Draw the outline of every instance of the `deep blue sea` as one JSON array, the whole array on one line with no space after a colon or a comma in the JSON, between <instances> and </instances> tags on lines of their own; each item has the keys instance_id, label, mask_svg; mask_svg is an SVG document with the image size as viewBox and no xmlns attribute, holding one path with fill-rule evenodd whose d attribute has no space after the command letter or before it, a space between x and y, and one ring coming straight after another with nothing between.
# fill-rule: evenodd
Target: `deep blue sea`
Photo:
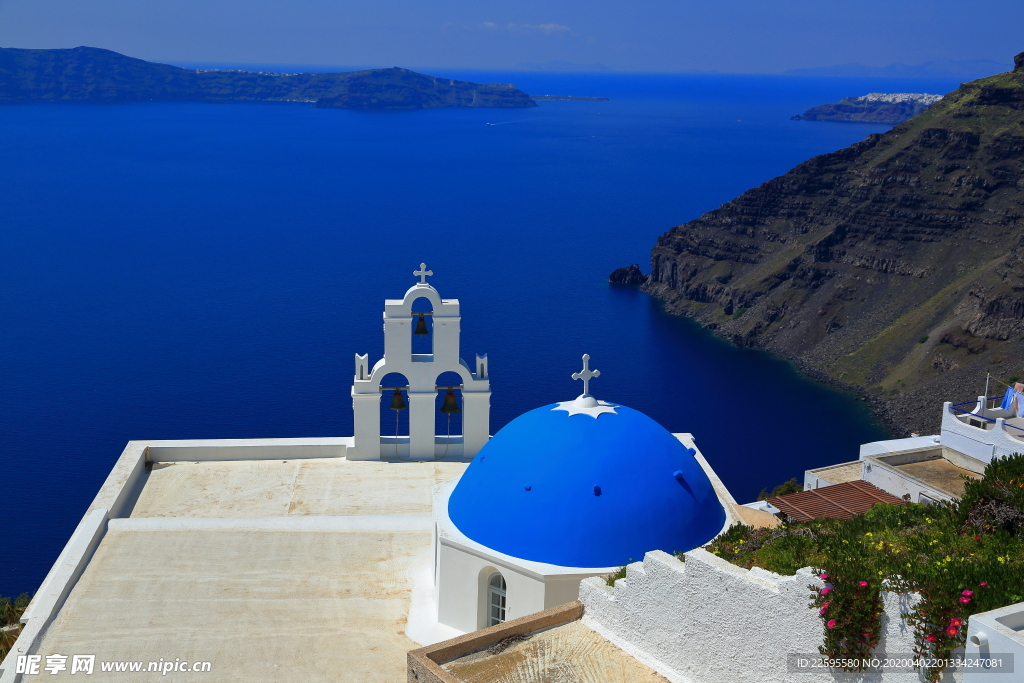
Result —
<instances>
[{"instance_id":1,"label":"deep blue sea","mask_svg":"<svg viewBox=\"0 0 1024 683\"><path fill-rule=\"evenodd\" d=\"M382 299L401 297L424 260L441 295L462 300L463 356L487 352L491 366L493 431L528 409L580 394L571 377L585 352L602 374L591 386L596 395L646 412L672 431L688 431L741 503L810 467L857 458L857 444L885 436L859 402L806 380L780 359L718 341L693 323L666 315L656 301L633 289L610 287L605 279L615 267L646 261L656 236L813 156L849 145L886 126L789 121L810 106L872 91L947 92L956 82L725 76L578 75L447 72L440 75L515 83L529 93L608 96L609 102L544 102L536 109L455 109L367 113L296 105L157 103L103 105L41 104L0 106L0 455L4 483L0 596L36 589L122 450L130 439L327 436L352 434L350 389L354 352L382 354Z\"/></svg>"}]
</instances>

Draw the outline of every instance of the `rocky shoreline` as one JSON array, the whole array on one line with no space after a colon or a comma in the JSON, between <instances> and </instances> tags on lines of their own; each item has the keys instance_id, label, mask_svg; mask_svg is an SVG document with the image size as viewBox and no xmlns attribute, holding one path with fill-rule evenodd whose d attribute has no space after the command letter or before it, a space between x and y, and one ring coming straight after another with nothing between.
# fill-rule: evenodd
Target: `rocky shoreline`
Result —
<instances>
[{"instance_id":1,"label":"rocky shoreline","mask_svg":"<svg viewBox=\"0 0 1024 683\"><path fill-rule=\"evenodd\" d=\"M811 380L839 392L853 395L860 401L865 402L872 414L884 428L895 436L909 436L912 432L905 427L906 417L900 409L891 402L873 397L861 387L838 380L812 365L806 358L794 355L790 355L766 348L756 342L738 335L722 334L717 325L690 318L719 338L741 348L752 348L770 353L792 363L799 373ZM675 308L667 301L649 290L650 276L642 273L638 264L632 264L626 267L616 269L609 276L609 284L638 288L661 301L666 311L670 314L689 318L686 312Z\"/></svg>"},{"instance_id":2,"label":"rocky shoreline","mask_svg":"<svg viewBox=\"0 0 1024 683\"><path fill-rule=\"evenodd\" d=\"M965 373L955 373L944 381L940 396L924 395L913 397L900 396L892 398L880 397L872 394L862 386L840 380L815 365L809 355L788 353L784 349L770 348L761 343L759 339L725 331L719 325L690 316L685 308L680 308L658 294L652 283L649 275L642 273L637 263L613 271L609 277L609 284L637 288L661 301L668 314L689 318L719 338L741 348L757 349L781 358L792 364L800 374L815 382L836 391L854 396L864 403L878 423L895 438L908 437L914 434L927 434L938 433L940 427L942 401L960 402L972 400L982 394L984 377L979 385L978 377ZM1014 366L992 367L1001 376L1010 378ZM989 392L990 396L1002 394L1003 386L993 379Z\"/></svg>"}]
</instances>

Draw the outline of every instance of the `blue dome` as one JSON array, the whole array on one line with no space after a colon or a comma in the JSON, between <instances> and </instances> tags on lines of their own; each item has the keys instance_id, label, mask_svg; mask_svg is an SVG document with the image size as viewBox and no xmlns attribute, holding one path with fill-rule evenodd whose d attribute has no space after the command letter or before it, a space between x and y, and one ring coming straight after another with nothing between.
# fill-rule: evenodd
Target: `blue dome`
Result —
<instances>
[{"instance_id":1,"label":"blue dome","mask_svg":"<svg viewBox=\"0 0 1024 683\"><path fill-rule=\"evenodd\" d=\"M645 552L658 549L668 552L691 550L711 540L723 527L726 515L706 474L688 449L659 424L642 413L622 406L599 415L571 414L554 403L525 413L500 430L476 455L449 498L449 518L467 537L489 548L522 559L570 567L611 567L642 559Z\"/></svg>"}]
</instances>

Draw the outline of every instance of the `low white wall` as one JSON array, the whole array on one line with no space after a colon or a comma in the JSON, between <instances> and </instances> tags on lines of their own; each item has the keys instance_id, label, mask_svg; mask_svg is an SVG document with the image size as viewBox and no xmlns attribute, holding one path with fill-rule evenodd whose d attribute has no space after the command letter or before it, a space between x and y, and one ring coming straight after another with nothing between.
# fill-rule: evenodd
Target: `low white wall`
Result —
<instances>
[{"instance_id":1,"label":"low white wall","mask_svg":"<svg viewBox=\"0 0 1024 683\"><path fill-rule=\"evenodd\" d=\"M89 512L78 526L21 618L23 629L13 647L0 665L0 683L12 683L22 676L15 674L17 658L23 655L34 654L41 635L53 620L77 582L106 532L108 521L106 509L96 509Z\"/></svg>"},{"instance_id":2,"label":"low white wall","mask_svg":"<svg viewBox=\"0 0 1024 683\"><path fill-rule=\"evenodd\" d=\"M734 683L752 681L760 683L830 683L836 681L895 683L918 683L922 680L916 672L872 674L787 673L787 655L798 653L816 654L823 637L823 623L815 610L809 608L811 587L823 585L807 567L790 576L780 576L759 568L745 570L699 548L686 554L685 562L660 551L648 552L642 563L629 564L626 577L610 587L598 577L583 580L579 596L584 605L584 622L674 683ZM914 647L913 632L899 616L910 609L916 596L884 593L883 638L875 654L910 654ZM962 682L961 673L955 673L943 680Z\"/></svg>"},{"instance_id":3,"label":"low white wall","mask_svg":"<svg viewBox=\"0 0 1024 683\"><path fill-rule=\"evenodd\" d=\"M940 435L921 436L872 442L861 445L859 449L859 459L863 460L867 455L883 455L891 453L937 447L940 442Z\"/></svg>"},{"instance_id":4,"label":"low white wall","mask_svg":"<svg viewBox=\"0 0 1024 683\"><path fill-rule=\"evenodd\" d=\"M964 683L1018 683L1024 679L1024 603L1017 603L1006 607L974 615L970 618L968 626L966 653L969 658L1001 659L1010 660L1004 655L1013 655L1013 671L987 671L980 667L964 672Z\"/></svg>"},{"instance_id":5,"label":"low white wall","mask_svg":"<svg viewBox=\"0 0 1024 683\"><path fill-rule=\"evenodd\" d=\"M1024 431L1006 428L1002 418L997 418L996 423L988 429L973 427L960 421L954 411L950 402L945 402L943 408L940 439L942 445L970 456L985 463L991 462L993 458L1024 452L1024 443L1007 433L1012 431L1015 436L1024 436Z\"/></svg>"},{"instance_id":6,"label":"low white wall","mask_svg":"<svg viewBox=\"0 0 1024 683\"><path fill-rule=\"evenodd\" d=\"M338 457L346 457L348 448L353 446L353 437L312 437L308 438L227 439L207 440L176 440L144 442L149 454L149 459L155 462L205 461L299 459Z\"/></svg>"}]
</instances>

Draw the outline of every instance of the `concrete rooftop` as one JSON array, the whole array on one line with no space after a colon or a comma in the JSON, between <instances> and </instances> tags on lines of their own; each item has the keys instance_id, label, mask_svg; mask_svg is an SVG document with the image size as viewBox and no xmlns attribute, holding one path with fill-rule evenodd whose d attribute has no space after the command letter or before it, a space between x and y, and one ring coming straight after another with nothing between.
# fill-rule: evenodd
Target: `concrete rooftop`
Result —
<instances>
[{"instance_id":1,"label":"concrete rooftop","mask_svg":"<svg viewBox=\"0 0 1024 683\"><path fill-rule=\"evenodd\" d=\"M131 517L185 517L254 518L288 516L413 515L430 517L431 513L431 490L434 485L460 475L468 464L460 462L351 461L340 458L319 458L315 459L182 462L155 463Z\"/></svg>"},{"instance_id":2,"label":"concrete rooftop","mask_svg":"<svg viewBox=\"0 0 1024 683\"><path fill-rule=\"evenodd\" d=\"M515 642L499 653L491 654L487 649L472 653L442 664L443 668L465 683L667 683L667 680L623 651L580 621L576 620L530 635L528 639Z\"/></svg>"},{"instance_id":3,"label":"concrete rooftop","mask_svg":"<svg viewBox=\"0 0 1024 683\"><path fill-rule=\"evenodd\" d=\"M982 475L960 467L943 458L898 464L890 464L894 468L915 478L938 491L960 498L964 493L965 487L963 476L973 479L980 479Z\"/></svg>"},{"instance_id":4,"label":"concrete rooftop","mask_svg":"<svg viewBox=\"0 0 1024 683\"><path fill-rule=\"evenodd\" d=\"M466 462L350 462L341 457L316 459L155 463L129 518L111 519L105 536L36 651L42 654L96 654L96 661L211 661L211 673L127 673L134 681L348 681L394 683L406 678L406 653L420 645L406 634L411 608L428 614L431 583L431 487L464 471ZM458 634L449 628L434 635L437 640ZM66 671L46 678L58 680L71 674Z\"/></svg>"},{"instance_id":5,"label":"concrete rooftop","mask_svg":"<svg viewBox=\"0 0 1024 683\"><path fill-rule=\"evenodd\" d=\"M810 470L811 473L832 484L837 484L846 482L859 480L862 475L863 462L859 460L843 463Z\"/></svg>"}]
</instances>

